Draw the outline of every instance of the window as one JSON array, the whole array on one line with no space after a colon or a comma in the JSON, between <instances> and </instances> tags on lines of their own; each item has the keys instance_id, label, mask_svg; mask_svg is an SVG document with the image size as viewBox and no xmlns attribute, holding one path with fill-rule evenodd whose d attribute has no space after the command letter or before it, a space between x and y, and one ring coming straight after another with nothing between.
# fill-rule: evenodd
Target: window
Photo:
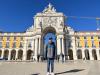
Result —
<instances>
[{"instance_id":1,"label":"window","mask_svg":"<svg viewBox=\"0 0 100 75\"><path fill-rule=\"evenodd\" d=\"M0 48L2 48L2 42L0 42Z\"/></svg>"},{"instance_id":2,"label":"window","mask_svg":"<svg viewBox=\"0 0 100 75\"><path fill-rule=\"evenodd\" d=\"M20 46L20 48L23 48L23 45L21 41Z\"/></svg>"},{"instance_id":3,"label":"window","mask_svg":"<svg viewBox=\"0 0 100 75\"><path fill-rule=\"evenodd\" d=\"M86 36L84 36L84 39L86 39Z\"/></svg>"},{"instance_id":4,"label":"window","mask_svg":"<svg viewBox=\"0 0 100 75\"><path fill-rule=\"evenodd\" d=\"M68 47L72 47L71 42L70 40L69 43Z\"/></svg>"},{"instance_id":5,"label":"window","mask_svg":"<svg viewBox=\"0 0 100 75\"><path fill-rule=\"evenodd\" d=\"M9 48L9 42L6 42L6 48Z\"/></svg>"},{"instance_id":6,"label":"window","mask_svg":"<svg viewBox=\"0 0 100 75\"><path fill-rule=\"evenodd\" d=\"M87 42L86 40L85 42L85 47L87 48L88 47Z\"/></svg>"},{"instance_id":7,"label":"window","mask_svg":"<svg viewBox=\"0 0 100 75\"><path fill-rule=\"evenodd\" d=\"M98 39L100 39L100 36L98 36Z\"/></svg>"},{"instance_id":8,"label":"window","mask_svg":"<svg viewBox=\"0 0 100 75\"><path fill-rule=\"evenodd\" d=\"M20 37L21 40L23 40L23 37Z\"/></svg>"},{"instance_id":9,"label":"window","mask_svg":"<svg viewBox=\"0 0 100 75\"><path fill-rule=\"evenodd\" d=\"M93 36L91 36L91 39L93 39Z\"/></svg>"},{"instance_id":10,"label":"window","mask_svg":"<svg viewBox=\"0 0 100 75\"><path fill-rule=\"evenodd\" d=\"M7 42L10 38L11 37L7 37Z\"/></svg>"},{"instance_id":11,"label":"window","mask_svg":"<svg viewBox=\"0 0 100 75\"><path fill-rule=\"evenodd\" d=\"M31 45L31 41L28 45L29 48L33 47Z\"/></svg>"},{"instance_id":12,"label":"window","mask_svg":"<svg viewBox=\"0 0 100 75\"><path fill-rule=\"evenodd\" d=\"M16 37L14 37L14 40L16 40Z\"/></svg>"},{"instance_id":13,"label":"window","mask_svg":"<svg viewBox=\"0 0 100 75\"><path fill-rule=\"evenodd\" d=\"M77 36L77 39L79 39L79 36Z\"/></svg>"},{"instance_id":14,"label":"window","mask_svg":"<svg viewBox=\"0 0 100 75\"><path fill-rule=\"evenodd\" d=\"M92 41L92 47L95 48L97 46L94 45L94 41Z\"/></svg>"},{"instance_id":15,"label":"window","mask_svg":"<svg viewBox=\"0 0 100 75\"><path fill-rule=\"evenodd\" d=\"M0 42L2 39L2 37L0 37Z\"/></svg>"},{"instance_id":16,"label":"window","mask_svg":"<svg viewBox=\"0 0 100 75\"><path fill-rule=\"evenodd\" d=\"M100 46L100 40L99 42L99 48Z\"/></svg>"},{"instance_id":17,"label":"window","mask_svg":"<svg viewBox=\"0 0 100 75\"><path fill-rule=\"evenodd\" d=\"M77 42L77 47L79 47L79 42Z\"/></svg>"},{"instance_id":18,"label":"window","mask_svg":"<svg viewBox=\"0 0 100 75\"><path fill-rule=\"evenodd\" d=\"M16 42L13 43L13 48L16 48Z\"/></svg>"}]
</instances>

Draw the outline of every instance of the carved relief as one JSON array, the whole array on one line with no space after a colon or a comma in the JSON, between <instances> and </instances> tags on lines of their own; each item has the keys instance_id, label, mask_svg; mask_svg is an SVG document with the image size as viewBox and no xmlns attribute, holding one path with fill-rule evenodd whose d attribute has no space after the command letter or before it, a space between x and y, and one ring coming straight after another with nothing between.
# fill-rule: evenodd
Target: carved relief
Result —
<instances>
[{"instance_id":1,"label":"carved relief","mask_svg":"<svg viewBox=\"0 0 100 75\"><path fill-rule=\"evenodd\" d=\"M55 17L44 17L43 20L43 26L56 26L57 24L57 18Z\"/></svg>"}]
</instances>

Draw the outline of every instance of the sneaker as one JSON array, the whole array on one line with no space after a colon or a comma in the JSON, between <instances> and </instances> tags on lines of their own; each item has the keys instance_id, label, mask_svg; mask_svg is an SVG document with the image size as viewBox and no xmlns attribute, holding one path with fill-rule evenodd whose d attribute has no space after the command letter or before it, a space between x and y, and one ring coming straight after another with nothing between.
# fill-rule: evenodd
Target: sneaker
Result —
<instances>
[{"instance_id":1,"label":"sneaker","mask_svg":"<svg viewBox=\"0 0 100 75\"><path fill-rule=\"evenodd\" d=\"M54 73L50 73L50 75L54 75Z\"/></svg>"},{"instance_id":2,"label":"sneaker","mask_svg":"<svg viewBox=\"0 0 100 75\"><path fill-rule=\"evenodd\" d=\"M49 71L48 73L47 71L47 75L50 75Z\"/></svg>"}]
</instances>

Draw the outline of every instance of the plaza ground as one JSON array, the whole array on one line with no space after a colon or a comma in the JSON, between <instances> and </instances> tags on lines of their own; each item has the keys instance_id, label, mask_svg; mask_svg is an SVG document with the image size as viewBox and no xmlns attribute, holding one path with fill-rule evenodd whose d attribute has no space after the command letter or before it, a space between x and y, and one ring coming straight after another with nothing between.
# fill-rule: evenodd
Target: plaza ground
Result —
<instances>
[{"instance_id":1,"label":"plaza ground","mask_svg":"<svg viewBox=\"0 0 100 75\"><path fill-rule=\"evenodd\" d=\"M56 75L100 75L100 61L83 61L80 60L76 61L65 61L67 62L62 64L61 61L59 64L56 60L55 63L55 71ZM41 62L37 63L33 62L8 62L0 61L0 75L46 75L46 62Z\"/></svg>"}]
</instances>

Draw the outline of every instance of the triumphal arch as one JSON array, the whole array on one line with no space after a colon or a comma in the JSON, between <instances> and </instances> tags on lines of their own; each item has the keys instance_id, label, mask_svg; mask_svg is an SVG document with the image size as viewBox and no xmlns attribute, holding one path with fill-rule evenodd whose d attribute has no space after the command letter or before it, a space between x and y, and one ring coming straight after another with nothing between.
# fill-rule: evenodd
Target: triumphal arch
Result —
<instances>
[{"instance_id":1,"label":"triumphal arch","mask_svg":"<svg viewBox=\"0 0 100 75\"><path fill-rule=\"evenodd\" d=\"M67 25L65 25L65 19L68 17L64 17L66 16L62 13L61 12L57 12L55 8L50 4L49 3L48 7L47 7L42 11L44 12L38 13L34 16L34 25L28 29L26 34L32 35L32 36L34 40L35 44L33 42L34 48L33 47L34 53L34 57L37 58L37 55L43 55L44 53L44 48L45 48L44 44L44 40L43 40L45 35L48 33L54 33L56 37L56 43L57 55L59 55L64 54L66 57L67 59L68 55L68 48L67 50L68 46L67 43L72 41L69 39L74 39L72 40L76 39L72 36L69 36L69 34L74 34L74 32L72 28L71 27L67 27ZM72 42L73 46L75 42L73 40ZM71 49L74 50L76 49ZM74 55L76 56L75 53Z\"/></svg>"},{"instance_id":2,"label":"triumphal arch","mask_svg":"<svg viewBox=\"0 0 100 75\"><path fill-rule=\"evenodd\" d=\"M17 33L11 32L0 32L0 58L3 58L7 60L22 60L24 61L29 60L33 60L33 59L37 60L39 56L41 59L44 55L45 49L45 43L44 39L47 34L49 33L53 33L55 36L56 54L56 56L62 55L63 53L65 60L79 60L77 59L86 60L100 60L100 31L94 31L88 32L84 31L74 31L69 25L65 24L65 20L66 22L68 17L67 17L61 12L57 12L55 8L50 4L42 11L43 12L38 13L33 17L33 21L34 21L32 26L28 28L25 32L15 32Z\"/></svg>"}]
</instances>

